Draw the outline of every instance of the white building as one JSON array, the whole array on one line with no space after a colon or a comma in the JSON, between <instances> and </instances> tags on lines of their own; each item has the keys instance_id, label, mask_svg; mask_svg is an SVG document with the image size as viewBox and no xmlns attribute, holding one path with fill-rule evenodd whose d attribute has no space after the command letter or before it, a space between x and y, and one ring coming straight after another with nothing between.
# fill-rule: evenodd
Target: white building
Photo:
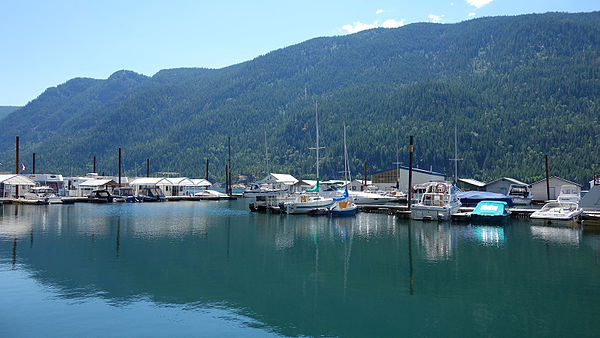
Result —
<instances>
[{"instance_id":1,"label":"white building","mask_svg":"<svg viewBox=\"0 0 600 338\"><path fill-rule=\"evenodd\" d=\"M269 185L274 189L284 190L288 190L289 192L293 192L295 185L299 182L294 176L287 174L283 174L271 173L263 180L259 183L265 183Z\"/></svg>"},{"instance_id":2,"label":"white building","mask_svg":"<svg viewBox=\"0 0 600 338\"><path fill-rule=\"evenodd\" d=\"M372 174L372 185L376 186L381 190L385 190L389 188L395 188L398 180L399 184L399 191L408 192L408 186L409 168L404 166L399 166L398 170L394 169L377 172ZM445 175L431 170L425 170L417 168L412 168L412 184L414 185L429 182L445 181Z\"/></svg>"},{"instance_id":3,"label":"white building","mask_svg":"<svg viewBox=\"0 0 600 338\"><path fill-rule=\"evenodd\" d=\"M136 195L140 193L143 188L161 188L162 186L172 184L169 182L163 182L167 179L163 177L154 178L156 177L144 177L142 178L137 178L132 181L128 184L133 188Z\"/></svg>"},{"instance_id":4,"label":"white building","mask_svg":"<svg viewBox=\"0 0 600 338\"><path fill-rule=\"evenodd\" d=\"M485 187L485 191L507 195L509 190L510 185L521 185L528 186L528 184L513 178L503 177L487 183Z\"/></svg>"},{"instance_id":5,"label":"white building","mask_svg":"<svg viewBox=\"0 0 600 338\"><path fill-rule=\"evenodd\" d=\"M23 197L25 193L27 193L31 187L35 186L35 184L32 180L27 177L23 175L13 174L6 174L4 175L0 175L0 196L4 198L14 198ZM18 187L18 196L16 196L17 189Z\"/></svg>"},{"instance_id":6,"label":"white building","mask_svg":"<svg viewBox=\"0 0 600 338\"><path fill-rule=\"evenodd\" d=\"M114 187L118 186L118 183L111 179L88 179L78 185L77 196L82 197L88 196L92 191L97 190L106 190L111 191Z\"/></svg>"},{"instance_id":7,"label":"white building","mask_svg":"<svg viewBox=\"0 0 600 338\"><path fill-rule=\"evenodd\" d=\"M56 193L60 196L67 196L68 194L67 188L65 185L65 181L62 175L58 174L29 174L28 177L38 186L47 186L53 189L55 193Z\"/></svg>"},{"instance_id":8,"label":"white building","mask_svg":"<svg viewBox=\"0 0 600 338\"><path fill-rule=\"evenodd\" d=\"M556 176L550 176L549 179L550 195L547 199L547 193L546 178L533 183L529 186L531 187L532 199L537 201L554 200L557 198L560 191L561 186L566 185L574 185L580 189L581 191L582 185L575 183L565 179L560 178Z\"/></svg>"}]
</instances>

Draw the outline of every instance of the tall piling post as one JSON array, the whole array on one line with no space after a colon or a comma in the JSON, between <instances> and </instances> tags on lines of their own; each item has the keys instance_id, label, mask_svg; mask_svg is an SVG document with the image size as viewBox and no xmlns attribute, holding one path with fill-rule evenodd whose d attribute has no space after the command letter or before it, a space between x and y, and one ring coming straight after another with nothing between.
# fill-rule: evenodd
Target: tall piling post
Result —
<instances>
[{"instance_id":1,"label":"tall piling post","mask_svg":"<svg viewBox=\"0 0 600 338\"><path fill-rule=\"evenodd\" d=\"M231 153L230 140L230 136L228 136L228 174L227 172L228 178L228 182L227 189L226 193L231 196L232 192L231 187Z\"/></svg>"},{"instance_id":2,"label":"tall piling post","mask_svg":"<svg viewBox=\"0 0 600 338\"><path fill-rule=\"evenodd\" d=\"M409 166L408 185L408 189L407 200L408 210L412 209L411 208L412 196L412 177L413 157L413 136L410 136L409 151Z\"/></svg>"},{"instance_id":3,"label":"tall piling post","mask_svg":"<svg viewBox=\"0 0 600 338\"><path fill-rule=\"evenodd\" d=\"M121 149L119 146L118 151L118 186L121 187L121 158Z\"/></svg>"},{"instance_id":4,"label":"tall piling post","mask_svg":"<svg viewBox=\"0 0 600 338\"><path fill-rule=\"evenodd\" d=\"M145 177L149 177L149 158L147 158L146 164L147 170L146 174L147 176Z\"/></svg>"},{"instance_id":5,"label":"tall piling post","mask_svg":"<svg viewBox=\"0 0 600 338\"><path fill-rule=\"evenodd\" d=\"M33 156L32 161L32 174L35 174L35 166L36 158L35 154L36 155L34 151L32 158Z\"/></svg>"},{"instance_id":6,"label":"tall piling post","mask_svg":"<svg viewBox=\"0 0 600 338\"><path fill-rule=\"evenodd\" d=\"M15 174L19 175L19 136L16 136L16 157L15 170ZM17 183L15 193L15 198L19 199L19 186Z\"/></svg>"},{"instance_id":7,"label":"tall piling post","mask_svg":"<svg viewBox=\"0 0 600 338\"><path fill-rule=\"evenodd\" d=\"M225 181L226 179L225 186L225 192L227 195L228 191L228 166L226 163L225 174Z\"/></svg>"},{"instance_id":8,"label":"tall piling post","mask_svg":"<svg viewBox=\"0 0 600 338\"><path fill-rule=\"evenodd\" d=\"M210 160L206 159L206 169L205 178L208 182L209 174L209 161Z\"/></svg>"},{"instance_id":9,"label":"tall piling post","mask_svg":"<svg viewBox=\"0 0 600 338\"><path fill-rule=\"evenodd\" d=\"M365 160L364 165L364 174L363 185L362 190L366 190L365 189L367 185L367 160Z\"/></svg>"},{"instance_id":10,"label":"tall piling post","mask_svg":"<svg viewBox=\"0 0 600 338\"><path fill-rule=\"evenodd\" d=\"M93 159L93 173L96 173L96 156L94 156Z\"/></svg>"},{"instance_id":11,"label":"tall piling post","mask_svg":"<svg viewBox=\"0 0 600 338\"><path fill-rule=\"evenodd\" d=\"M545 155L545 163L546 181L547 199L548 200L550 200L550 193L549 178L548 161L548 157L549 156Z\"/></svg>"}]
</instances>

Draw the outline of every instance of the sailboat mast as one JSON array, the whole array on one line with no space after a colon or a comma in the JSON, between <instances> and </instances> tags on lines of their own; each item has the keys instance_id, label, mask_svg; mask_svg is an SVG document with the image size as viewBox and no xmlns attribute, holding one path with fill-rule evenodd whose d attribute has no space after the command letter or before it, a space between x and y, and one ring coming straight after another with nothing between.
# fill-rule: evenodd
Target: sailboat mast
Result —
<instances>
[{"instance_id":1,"label":"sailboat mast","mask_svg":"<svg viewBox=\"0 0 600 338\"><path fill-rule=\"evenodd\" d=\"M319 136L318 121L317 102L315 102L315 107L316 127L316 169L317 181L319 178Z\"/></svg>"},{"instance_id":2,"label":"sailboat mast","mask_svg":"<svg viewBox=\"0 0 600 338\"><path fill-rule=\"evenodd\" d=\"M347 175L348 166L347 159L346 137L346 127L344 123L344 130L343 128L344 135L343 133L344 141L344 178L346 186L348 184Z\"/></svg>"}]
</instances>

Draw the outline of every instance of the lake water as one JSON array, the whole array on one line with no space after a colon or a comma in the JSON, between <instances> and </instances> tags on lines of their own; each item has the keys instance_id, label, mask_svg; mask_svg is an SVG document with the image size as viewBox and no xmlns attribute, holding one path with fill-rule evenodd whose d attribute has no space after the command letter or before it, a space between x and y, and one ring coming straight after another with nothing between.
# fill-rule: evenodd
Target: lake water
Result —
<instances>
[{"instance_id":1,"label":"lake water","mask_svg":"<svg viewBox=\"0 0 600 338\"><path fill-rule=\"evenodd\" d=\"M350 218L337 218L249 213L247 200L212 201L133 204L22 206L0 206L0 337L55 336L329 336L597 336L600 331L600 235L576 229L532 226L528 221L512 220L503 227L409 221L386 215L362 213Z\"/></svg>"}]
</instances>

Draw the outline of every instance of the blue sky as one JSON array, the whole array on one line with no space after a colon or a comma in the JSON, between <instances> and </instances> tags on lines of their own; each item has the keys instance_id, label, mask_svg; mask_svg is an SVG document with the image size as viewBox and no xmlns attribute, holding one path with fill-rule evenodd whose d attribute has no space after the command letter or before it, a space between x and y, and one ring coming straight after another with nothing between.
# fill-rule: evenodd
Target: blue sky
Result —
<instances>
[{"instance_id":1,"label":"blue sky","mask_svg":"<svg viewBox=\"0 0 600 338\"><path fill-rule=\"evenodd\" d=\"M84 0L40 1L26 0L18 1L0 0L0 105L24 105L35 98L47 88L61 84L74 77L87 77L104 79L117 70L126 69L150 76L162 69L182 67L196 67L219 68L249 60L266 53L316 37L343 35L372 27L397 27L417 22L453 23L485 16L510 15L553 11L568 12L585 12L600 10L600 0L410 0L334 1L320 0L288 1L282 0L218 1L149 0L139 1L117 0L88 1Z\"/></svg>"}]
</instances>

